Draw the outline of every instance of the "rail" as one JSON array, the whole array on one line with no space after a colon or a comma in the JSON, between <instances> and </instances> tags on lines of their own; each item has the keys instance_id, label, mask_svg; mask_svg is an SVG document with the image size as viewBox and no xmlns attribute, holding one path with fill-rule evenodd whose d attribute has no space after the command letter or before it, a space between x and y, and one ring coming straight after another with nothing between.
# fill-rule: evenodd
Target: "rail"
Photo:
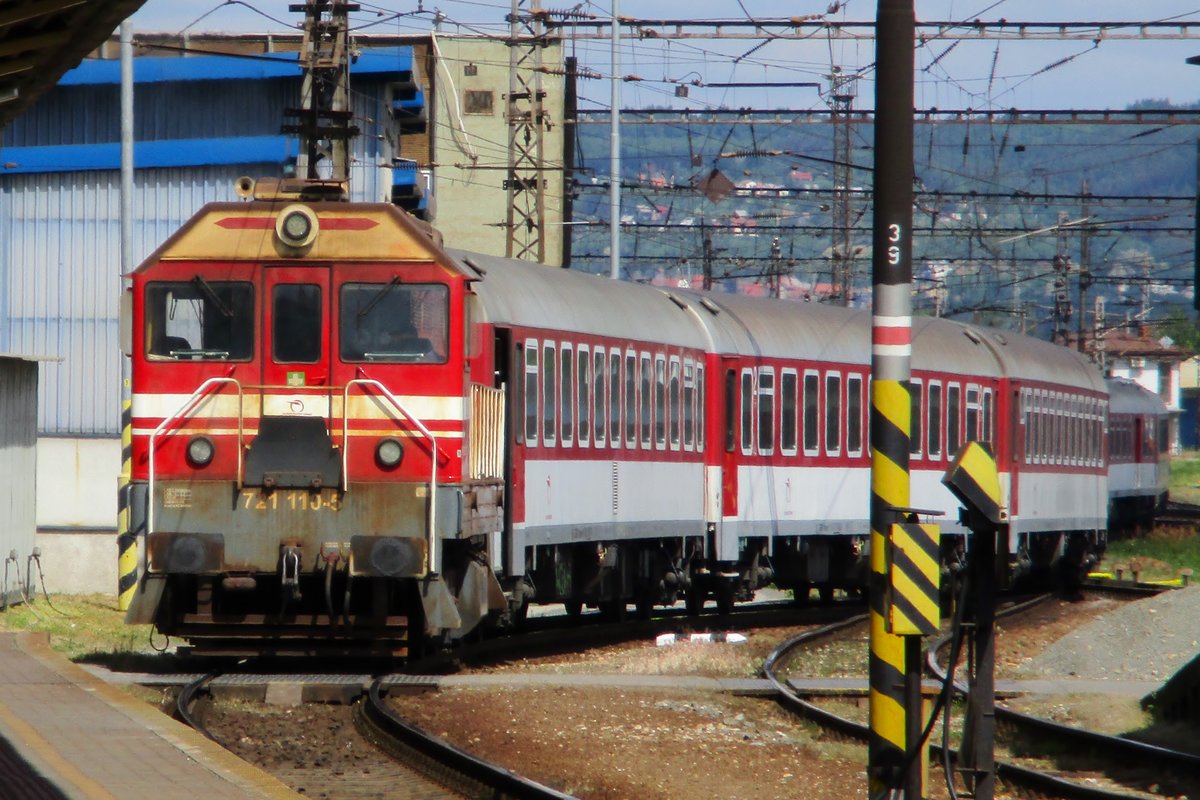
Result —
<instances>
[{"instance_id":1,"label":"rail","mask_svg":"<svg viewBox=\"0 0 1200 800\"><path fill-rule=\"evenodd\" d=\"M342 419L342 487L344 492L349 492L348 451L350 438L348 434L349 393L352 386L369 386L377 389L430 442L431 469L428 510L427 548L427 573L436 573L436 532L435 528L436 514L437 466L441 453L435 436L418 418L406 409L402 402L379 381L369 378L357 378L347 382L343 390Z\"/></svg>"},{"instance_id":2,"label":"rail","mask_svg":"<svg viewBox=\"0 0 1200 800\"><path fill-rule=\"evenodd\" d=\"M211 387L220 384L231 384L236 387L238 395L237 487L241 490L243 481L243 449L242 445L244 429L243 408L243 390L241 384L233 377L213 377L204 381L174 413L163 419L150 436L148 450L148 490L146 524L146 537L154 532L154 506L156 474L155 462L156 440L161 435L169 431L169 426L185 417L208 392Z\"/></svg>"}]
</instances>

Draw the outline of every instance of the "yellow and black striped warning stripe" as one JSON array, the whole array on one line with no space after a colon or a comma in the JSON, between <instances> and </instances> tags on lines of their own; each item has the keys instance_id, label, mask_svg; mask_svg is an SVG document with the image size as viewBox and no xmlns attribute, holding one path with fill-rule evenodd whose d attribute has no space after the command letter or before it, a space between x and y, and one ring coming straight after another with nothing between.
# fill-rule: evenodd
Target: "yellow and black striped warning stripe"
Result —
<instances>
[{"instance_id":1,"label":"yellow and black striped warning stripe","mask_svg":"<svg viewBox=\"0 0 1200 800\"><path fill-rule=\"evenodd\" d=\"M869 586L870 604L870 654L869 658L870 712L870 762L873 767L871 796L878 794L879 768L897 768L902 764L906 749L906 718L903 693L905 670L905 643L903 637L889 632L887 616L888 573L887 538L895 513L892 509L907 507L910 493L908 465L911 400L907 381L877 379L872 382L871 435L872 454L871 571Z\"/></svg>"},{"instance_id":2,"label":"yellow and black striped warning stripe","mask_svg":"<svg viewBox=\"0 0 1200 800\"><path fill-rule=\"evenodd\" d=\"M940 581L940 561L939 557L940 531L936 524L894 524L891 528L891 588L888 620L889 632L898 635L929 635L938 632L940 625L939 585Z\"/></svg>"},{"instance_id":3,"label":"yellow and black striped warning stripe","mask_svg":"<svg viewBox=\"0 0 1200 800\"><path fill-rule=\"evenodd\" d=\"M123 611L129 608L136 589L138 577L138 558L136 538L131 529L130 502L132 475L132 422L131 399L125 398L122 404L121 428L122 450L122 459L118 497L117 543L118 547L118 608Z\"/></svg>"}]
</instances>

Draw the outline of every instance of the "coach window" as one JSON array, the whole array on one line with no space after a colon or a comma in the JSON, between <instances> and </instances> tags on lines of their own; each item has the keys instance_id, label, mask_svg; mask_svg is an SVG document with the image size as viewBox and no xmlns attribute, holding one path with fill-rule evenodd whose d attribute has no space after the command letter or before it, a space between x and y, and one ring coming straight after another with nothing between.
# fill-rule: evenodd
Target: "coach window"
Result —
<instances>
[{"instance_id":1,"label":"coach window","mask_svg":"<svg viewBox=\"0 0 1200 800\"><path fill-rule=\"evenodd\" d=\"M1038 443L1038 419L1036 395L1032 390L1028 390L1027 404L1027 417L1026 441L1027 463L1036 463Z\"/></svg>"},{"instance_id":2,"label":"coach window","mask_svg":"<svg viewBox=\"0 0 1200 800\"><path fill-rule=\"evenodd\" d=\"M536 446L538 438L538 377L539 373L538 360L539 353L537 340L527 340L524 347L525 378L524 383L524 402L525 424L524 437L528 445Z\"/></svg>"},{"instance_id":3,"label":"coach window","mask_svg":"<svg viewBox=\"0 0 1200 800\"><path fill-rule=\"evenodd\" d=\"M625 357L625 399L624 408L626 445L630 448L637 448L637 421L638 417L637 396L637 354L629 350Z\"/></svg>"},{"instance_id":4,"label":"coach window","mask_svg":"<svg viewBox=\"0 0 1200 800\"><path fill-rule=\"evenodd\" d=\"M580 345L576 351L577 375L576 389L577 395L578 445L585 446L589 443L591 431L591 404L592 400L591 377L592 368L590 352L588 346Z\"/></svg>"},{"instance_id":5,"label":"coach window","mask_svg":"<svg viewBox=\"0 0 1200 800\"><path fill-rule=\"evenodd\" d=\"M696 389L696 450L703 450L705 435L705 373L702 365L697 364L695 381Z\"/></svg>"},{"instance_id":6,"label":"coach window","mask_svg":"<svg viewBox=\"0 0 1200 800\"><path fill-rule=\"evenodd\" d=\"M798 376L795 370L785 369L781 371L780 386L780 405L781 409L780 426L780 446L782 455L789 456L796 455L798 443L797 430L798 398Z\"/></svg>"},{"instance_id":7,"label":"coach window","mask_svg":"<svg viewBox=\"0 0 1200 800\"><path fill-rule=\"evenodd\" d=\"M947 385L947 456L952 459L957 455L961 442L961 387L957 384L952 383Z\"/></svg>"},{"instance_id":8,"label":"coach window","mask_svg":"<svg viewBox=\"0 0 1200 800\"><path fill-rule=\"evenodd\" d=\"M609 400L608 437L610 446L617 448L621 446L621 412L622 406L621 353L615 349L609 352L609 365L608 382Z\"/></svg>"},{"instance_id":9,"label":"coach window","mask_svg":"<svg viewBox=\"0 0 1200 800\"><path fill-rule=\"evenodd\" d=\"M862 377L857 375L847 376L847 455L861 455L863 447L862 400Z\"/></svg>"},{"instance_id":10,"label":"coach window","mask_svg":"<svg viewBox=\"0 0 1200 800\"><path fill-rule=\"evenodd\" d=\"M964 438L966 441L979 440L981 423L980 419L981 401L979 388L969 384L966 389L966 400L965 409L966 415L965 434Z\"/></svg>"},{"instance_id":11,"label":"coach window","mask_svg":"<svg viewBox=\"0 0 1200 800\"><path fill-rule=\"evenodd\" d=\"M693 450L695 442L695 401L696 397L695 380L695 363L689 359L683 364L682 407L683 447L689 451Z\"/></svg>"},{"instance_id":12,"label":"coach window","mask_svg":"<svg viewBox=\"0 0 1200 800\"><path fill-rule=\"evenodd\" d=\"M765 455L771 455L774 451L775 386L775 376L773 368L767 367L760 367L758 373L758 387L757 391L758 407L758 453Z\"/></svg>"},{"instance_id":13,"label":"coach window","mask_svg":"<svg viewBox=\"0 0 1200 800\"><path fill-rule=\"evenodd\" d=\"M820 422L819 411L819 375L815 372L806 372L804 376L803 419L803 434L804 450L806 455L817 455L819 446L819 426Z\"/></svg>"},{"instance_id":14,"label":"coach window","mask_svg":"<svg viewBox=\"0 0 1200 800\"><path fill-rule=\"evenodd\" d=\"M652 388L653 384L652 363L650 355L646 353L642 353L639 360L640 424L640 437L642 449L650 449L652 445L653 405Z\"/></svg>"},{"instance_id":15,"label":"coach window","mask_svg":"<svg viewBox=\"0 0 1200 800\"><path fill-rule=\"evenodd\" d=\"M928 386L928 397L926 421L926 435L928 457L932 460L940 460L942 452L941 431L942 405L942 384L932 381Z\"/></svg>"},{"instance_id":16,"label":"coach window","mask_svg":"<svg viewBox=\"0 0 1200 800\"><path fill-rule=\"evenodd\" d=\"M669 364L669 408L670 412L669 439L672 449L678 450L680 446L680 431L681 401L680 397L681 365L678 357L672 357Z\"/></svg>"},{"instance_id":17,"label":"coach window","mask_svg":"<svg viewBox=\"0 0 1200 800\"><path fill-rule=\"evenodd\" d=\"M544 343L543 347L542 374L542 421L543 443L548 446L552 446L556 439L556 426L557 422L555 397L556 393L556 349L554 344Z\"/></svg>"},{"instance_id":18,"label":"coach window","mask_svg":"<svg viewBox=\"0 0 1200 800\"><path fill-rule=\"evenodd\" d=\"M982 419L983 429L981 439L984 442L990 444L993 442L993 432L994 420L993 397L991 389L984 388L983 393L983 410Z\"/></svg>"},{"instance_id":19,"label":"coach window","mask_svg":"<svg viewBox=\"0 0 1200 800\"><path fill-rule=\"evenodd\" d=\"M574 363L572 345L562 342L561 349L561 360L559 401L561 418L561 442L563 446L569 446L573 443L574 435L574 424L575 396L573 391Z\"/></svg>"},{"instance_id":20,"label":"coach window","mask_svg":"<svg viewBox=\"0 0 1200 800\"><path fill-rule=\"evenodd\" d=\"M920 380L910 380L910 456L919 457L923 451L922 430L922 384Z\"/></svg>"},{"instance_id":21,"label":"coach window","mask_svg":"<svg viewBox=\"0 0 1200 800\"><path fill-rule=\"evenodd\" d=\"M753 448L753 373L747 369L741 372L741 449L743 454L752 454Z\"/></svg>"},{"instance_id":22,"label":"coach window","mask_svg":"<svg viewBox=\"0 0 1200 800\"><path fill-rule=\"evenodd\" d=\"M735 370L727 369L725 375L724 391L725 427L725 450L729 453L734 452L736 445L736 424L735 420L737 396L737 376Z\"/></svg>"},{"instance_id":23,"label":"coach window","mask_svg":"<svg viewBox=\"0 0 1200 800\"><path fill-rule=\"evenodd\" d=\"M842 408L841 403L841 374L831 373L826 375L825 386L825 451L827 455L839 455L841 447Z\"/></svg>"},{"instance_id":24,"label":"coach window","mask_svg":"<svg viewBox=\"0 0 1200 800\"><path fill-rule=\"evenodd\" d=\"M247 282L208 282L198 276L191 281L171 283L155 282L147 286L145 298L145 346L147 356L152 360L248 360L254 354L254 286Z\"/></svg>"},{"instance_id":25,"label":"coach window","mask_svg":"<svg viewBox=\"0 0 1200 800\"><path fill-rule=\"evenodd\" d=\"M656 446L660 449L666 448L666 413L667 409L666 394L666 361L664 356L656 355L654 365L654 376L655 418L654 422Z\"/></svg>"},{"instance_id":26,"label":"coach window","mask_svg":"<svg viewBox=\"0 0 1200 800\"><path fill-rule=\"evenodd\" d=\"M606 439L605 435L608 419L604 405L607 396L606 389L606 363L604 350L597 348L593 352L593 398L594 402L593 415L593 439L596 446L604 446Z\"/></svg>"}]
</instances>

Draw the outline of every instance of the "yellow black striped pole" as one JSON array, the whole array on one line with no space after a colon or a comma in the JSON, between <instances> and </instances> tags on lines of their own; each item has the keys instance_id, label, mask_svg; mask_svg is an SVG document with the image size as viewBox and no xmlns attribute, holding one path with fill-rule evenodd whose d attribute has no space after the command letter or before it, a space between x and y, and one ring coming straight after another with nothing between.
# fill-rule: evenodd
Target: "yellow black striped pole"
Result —
<instances>
[{"instance_id":1,"label":"yellow black striped pole","mask_svg":"<svg viewBox=\"0 0 1200 800\"><path fill-rule=\"evenodd\" d=\"M904 796L909 800L920 800L920 768L906 764L906 751L919 719L919 708L905 708L915 688L919 704L919 683L909 678L914 640L919 657L919 638L890 634L887 623L888 567L888 537L893 523L902 522L895 509L910 507L909 467L912 285L913 76L915 17L913 0L879 0L876 29L875 148L872 275L873 291L871 424L872 476L869 596L870 606L869 700L870 734L868 769L870 798Z\"/></svg>"},{"instance_id":2,"label":"yellow black striped pole","mask_svg":"<svg viewBox=\"0 0 1200 800\"><path fill-rule=\"evenodd\" d=\"M121 427L122 458L118 498L117 540L118 548L118 609L124 611L129 609L135 591L138 578L138 558L136 538L130 528L130 502L132 471L132 424L131 401L127 395L122 402Z\"/></svg>"}]
</instances>

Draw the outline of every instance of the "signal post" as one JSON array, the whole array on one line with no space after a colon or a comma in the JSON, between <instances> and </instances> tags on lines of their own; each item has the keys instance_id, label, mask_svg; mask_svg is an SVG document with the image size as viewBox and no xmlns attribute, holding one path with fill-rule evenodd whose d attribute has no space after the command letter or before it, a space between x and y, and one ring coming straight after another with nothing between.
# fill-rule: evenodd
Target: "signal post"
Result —
<instances>
[{"instance_id":1,"label":"signal post","mask_svg":"<svg viewBox=\"0 0 1200 800\"><path fill-rule=\"evenodd\" d=\"M869 702L870 732L868 767L869 797L900 797L916 800L922 796L920 757L914 757L922 719L919 687L921 614L903 614L925 604L909 601L897 616L895 600L917 595L923 569L912 569L908 584L898 585L893 578L894 553L893 528L905 520L910 502L909 470L912 283L913 90L915 18L913 0L878 0L876 31L875 166L872 274L873 294L870 441L872 454L870 564L869 590L870 606ZM913 533L911 554L922 564L930 542L922 533ZM937 624L936 568L934 574L934 628ZM933 564L937 565L936 535L933 546Z\"/></svg>"}]
</instances>

